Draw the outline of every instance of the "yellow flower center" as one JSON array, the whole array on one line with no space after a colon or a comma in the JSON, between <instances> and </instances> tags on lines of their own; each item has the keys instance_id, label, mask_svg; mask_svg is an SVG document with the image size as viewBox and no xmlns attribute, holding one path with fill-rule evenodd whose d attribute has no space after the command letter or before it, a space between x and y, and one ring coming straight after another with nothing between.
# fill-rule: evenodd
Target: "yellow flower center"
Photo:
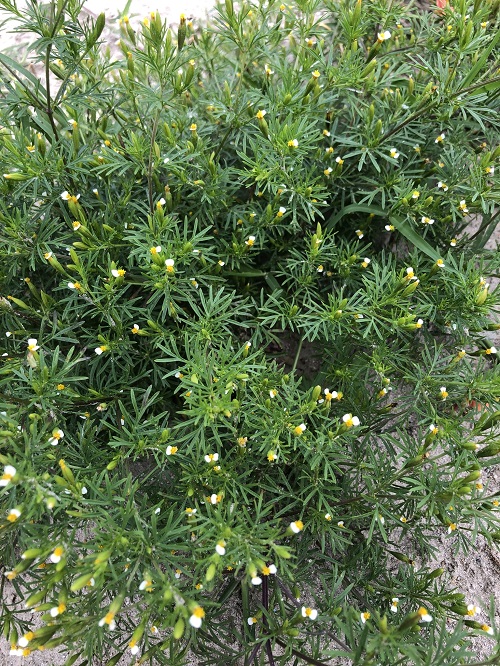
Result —
<instances>
[{"instance_id":1,"label":"yellow flower center","mask_svg":"<svg viewBox=\"0 0 500 666\"><path fill-rule=\"evenodd\" d=\"M205 613L202 607L201 606L197 606L193 611L193 615L198 618L203 618L205 617Z\"/></svg>"}]
</instances>

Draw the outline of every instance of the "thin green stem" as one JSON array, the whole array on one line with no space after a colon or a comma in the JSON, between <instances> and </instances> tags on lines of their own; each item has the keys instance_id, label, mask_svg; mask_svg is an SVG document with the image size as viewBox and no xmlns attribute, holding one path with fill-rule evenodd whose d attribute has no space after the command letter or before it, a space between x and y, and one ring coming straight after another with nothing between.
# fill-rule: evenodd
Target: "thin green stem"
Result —
<instances>
[{"instance_id":1,"label":"thin green stem","mask_svg":"<svg viewBox=\"0 0 500 666\"><path fill-rule=\"evenodd\" d=\"M292 368L292 373L295 372L301 352L304 340L304 337L301 337L299 343L295 356L294 361Z\"/></svg>"}]
</instances>

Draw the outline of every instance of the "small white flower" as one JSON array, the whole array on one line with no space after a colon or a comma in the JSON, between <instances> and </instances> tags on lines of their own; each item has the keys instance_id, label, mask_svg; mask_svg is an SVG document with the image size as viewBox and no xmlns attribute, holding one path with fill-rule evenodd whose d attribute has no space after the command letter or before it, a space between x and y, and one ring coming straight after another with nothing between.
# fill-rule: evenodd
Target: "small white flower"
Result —
<instances>
[{"instance_id":1,"label":"small white flower","mask_svg":"<svg viewBox=\"0 0 500 666\"><path fill-rule=\"evenodd\" d=\"M132 655L136 655L139 651L139 646L135 645L134 645L130 647L131 653Z\"/></svg>"},{"instance_id":2,"label":"small white flower","mask_svg":"<svg viewBox=\"0 0 500 666\"><path fill-rule=\"evenodd\" d=\"M173 272L174 268L175 260L170 258L165 260L165 265L167 269L167 272Z\"/></svg>"},{"instance_id":3,"label":"small white flower","mask_svg":"<svg viewBox=\"0 0 500 666\"><path fill-rule=\"evenodd\" d=\"M441 181L439 181L437 185L437 186L439 189L443 189L444 192L448 191L449 188L447 184Z\"/></svg>"},{"instance_id":4,"label":"small white flower","mask_svg":"<svg viewBox=\"0 0 500 666\"><path fill-rule=\"evenodd\" d=\"M225 541L223 539L216 544L215 552L222 556L225 555L226 551L225 545L226 545Z\"/></svg>"},{"instance_id":5,"label":"small white flower","mask_svg":"<svg viewBox=\"0 0 500 666\"><path fill-rule=\"evenodd\" d=\"M5 333L6 337L10 337L12 336L12 332L10 331L6 331Z\"/></svg>"},{"instance_id":6,"label":"small white flower","mask_svg":"<svg viewBox=\"0 0 500 666\"><path fill-rule=\"evenodd\" d=\"M64 432L60 429L56 429L52 431L52 436L53 437L49 438L48 443L54 446L58 444L60 439L64 438Z\"/></svg>"},{"instance_id":7,"label":"small white flower","mask_svg":"<svg viewBox=\"0 0 500 666\"><path fill-rule=\"evenodd\" d=\"M3 474L0 478L0 488L3 488L9 484L16 475L16 468L11 465L6 465L3 469Z\"/></svg>"},{"instance_id":8,"label":"small white flower","mask_svg":"<svg viewBox=\"0 0 500 666\"><path fill-rule=\"evenodd\" d=\"M7 520L10 522L14 522L21 516L21 512L18 508L14 508L9 511L9 512L7 516Z\"/></svg>"},{"instance_id":9,"label":"small white flower","mask_svg":"<svg viewBox=\"0 0 500 666\"><path fill-rule=\"evenodd\" d=\"M386 31L380 32L378 33L377 38L379 42L382 42L387 40L391 38L391 32L388 30L384 30Z\"/></svg>"},{"instance_id":10,"label":"small white flower","mask_svg":"<svg viewBox=\"0 0 500 666\"><path fill-rule=\"evenodd\" d=\"M338 521L338 524L337 522L338 527L344 528L344 521Z\"/></svg>"},{"instance_id":11,"label":"small white flower","mask_svg":"<svg viewBox=\"0 0 500 666\"><path fill-rule=\"evenodd\" d=\"M420 607L418 610L418 614L420 615L422 621L425 622L431 622L433 618L432 617L424 607Z\"/></svg>"},{"instance_id":12,"label":"small white flower","mask_svg":"<svg viewBox=\"0 0 500 666\"><path fill-rule=\"evenodd\" d=\"M343 421L345 425L349 428L354 426L358 426L360 425L360 421L358 417L353 415L349 413L350 414L345 414L342 418Z\"/></svg>"},{"instance_id":13,"label":"small white flower","mask_svg":"<svg viewBox=\"0 0 500 666\"><path fill-rule=\"evenodd\" d=\"M262 578L256 575L252 577L251 580L252 585L257 586L261 584L262 582Z\"/></svg>"},{"instance_id":14,"label":"small white flower","mask_svg":"<svg viewBox=\"0 0 500 666\"><path fill-rule=\"evenodd\" d=\"M204 456L204 458L205 462L209 463L216 462L218 461L219 457L218 453L214 453L212 454L208 454Z\"/></svg>"},{"instance_id":15,"label":"small white flower","mask_svg":"<svg viewBox=\"0 0 500 666\"><path fill-rule=\"evenodd\" d=\"M390 608L391 612L395 613L399 610L398 609L399 598L394 597L391 601L391 606Z\"/></svg>"},{"instance_id":16,"label":"small white flower","mask_svg":"<svg viewBox=\"0 0 500 666\"><path fill-rule=\"evenodd\" d=\"M55 618L56 617L60 614L60 610L58 606L54 606L56 607L52 607L49 612L50 612L51 617Z\"/></svg>"},{"instance_id":17,"label":"small white flower","mask_svg":"<svg viewBox=\"0 0 500 666\"><path fill-rule=\"evenodd\" d=\"M398 159L400 155L395 148L391 148L389 152L390 152L390 157L396 160Z\"/></svg>"},{"instance_id":18,"label":"small white flower","mask_svg":"<svg viewBox=\"0 0 500 666\"><path fill-rule=\"evenodd\" d=\"M154 512L156 514L154 515L159 515L161 511L161 508L159 507L157 507Z\"/></svg>"},{"instance_id":19,"label":"small white flower","mask_svg":"<svg viewBox=\"0 0 500 666\"><path fill-rule=\"evenodd\" d=\"M295 521L290 523L289 527L292 532L296 534L297 534L302 531L303 527L303 523L299 520L300 521Z\"/></svg>"},{"instance_id":20,"label":"small white flower","mask_svg":"<svg viewBox=\"0 0 500 666\"><path fill-rule=\"evenodd\" d=\"M307 618L311 620L315 620L316 619L318 615L318 611L316 609L302 606L301 611L302 617Z\"/></svg>"},{"instance_id":21,"label":"small white flower","mask_svg":"<svg viewBox=\"0 0 500 666\"><path fill-rule=\"evenodd\" d=\"M421 219L421 223L425 225L433 225L435 220L426 216L422 216Z\"/></svg>"},{"instance_id":22,"label":"small white flower","mask_svg":"<svg viewBox=\"0 0 500 666\"><path fill-rule=\"evenodd\" d=\"M467 609L467 615L473 617L479 614L480 610L476 605L472 604L468 604Z\"/></svg>"},{"instance_id":23,"label":"small white flower","mask_svg":"<svg viewBox=\"0 0 500 666\"><path fill-rule=\"evenodd\" d=\"M64 552L63 548L59 546L54 549L49 558L52 563L56 563L60 562L61 559L64 553Z\"/></svg>"},{"instance_id":24,"label":"small white flower","mask_svg":"<svg viewBox=\"0 0 500 666\"><path fill-rule=\"evenodd\" d=\"M85 495L89 492L88 491L87 487L83 486L81 490L81 494L84 495Z\"/></svg>"},{"instance_id":25,"label":"small white flower","mask_svg":"<svg viewBox=\"0 0 500 666\"><path fill-rule=\"evenodd\" d=\"M31 339L28 339L28 350L32 352L35 351L37 351L40 347L38 344L38 343L37 339L33 338L29 338Z\"/></svg>"},{"instance_id":26,"label":"small white flower","mask_svg":"<svg viewBox=\"0 0 500 666\"><path fill-rule=\"evenodd\" d=\"M157 207L161 207L165 205L166 204L166 200L162 197L157 203Z\"/></svg>"},{"instance_id":27,"label":"small white flower","mask_svg":"<svg viewBox=\"0 0 500 666\"><path fill-rule=\"evenodd\" d=\"M250 627L251 626L256 623L257 623L257 618L255 617L250 617L248 618L247 619L247 623Z\"/></svg>"},{"instance_id":28,"label":"small white flower","mask_svg":"<svg viewBox=\"0 0 500 666\"><path fill-rule=\"evenodd\" d=\"M204 610L199 606L194 609L192 614L189 619L189 623L192 627L196 628L200 628L205 614Z\"/></svg>"}]
</instances>

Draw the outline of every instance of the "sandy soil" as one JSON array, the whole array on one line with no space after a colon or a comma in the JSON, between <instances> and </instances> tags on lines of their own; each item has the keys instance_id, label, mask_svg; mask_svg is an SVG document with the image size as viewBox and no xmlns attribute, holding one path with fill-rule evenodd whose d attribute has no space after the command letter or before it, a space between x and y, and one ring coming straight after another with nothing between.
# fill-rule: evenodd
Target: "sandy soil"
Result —
<instances>
[{"instance_id":1,"label":"sandy soil","mask_svg":"<svg viewBox=\"0 0 500 666\"><path fill-rule=\"evenodd\" d=\"M456 555L453 551L453 540L444 536L437 543L438 551L429 566L445 568L453 585L466 596L466 603L474 603L484 609L481 617L485 619L490 597L500 600L500 555L487 546L484 540L479 539L475 547L469 553ZM132 23L138 22L151 11L159 11L175 24L181 12L194 19L203 19L214 4L211 0L183 0L182 4L152 4L138 0L134 0L129 11ZM95 15L105 11L109 27L115 24L126 3L100 2L96 0L88 0L84 6L87 11ZM68 656L52 651L50 655L43 653L36 653L21 661L28 666L62 666ZM11 50L23 46L26 41L25 36L14 32L10 25L0 27L0 50ZM478 638L475 642L477 660L489 656L493 646L493 641L486 638ZM0 666L21 663L19 658L9 656L9 647L4 639L0 639ZM490 469L482 481L490 492L500 488L500 472ZM127 666L133 661L129 654L121 659L118 666ZM498 230L488 246L495 247L500 240L500 231ZM15 600L15 593L10 585L7 590L7 596L11 602ZM186 662L186 666L196 666L197 660L191 659ZM495 344L500 347L500 334L497 334ZM500 615L497 614L496 623L500 624ZM91 666L104 666L96 663ZM341 662L331 660L332 664Z\"/></svg>"}]
</instances>

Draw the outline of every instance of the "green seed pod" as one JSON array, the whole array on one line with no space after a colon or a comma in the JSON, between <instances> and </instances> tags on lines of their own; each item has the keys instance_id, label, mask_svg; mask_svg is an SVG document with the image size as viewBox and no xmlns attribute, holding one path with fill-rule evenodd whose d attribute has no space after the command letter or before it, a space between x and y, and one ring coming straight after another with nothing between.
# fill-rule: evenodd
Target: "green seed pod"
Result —
<instances>
[{"instance_id":1,"label":"green seed pod","mask_svg":"<svg viewBox=\"0 0 500 666\"><path fill-rule=\"evenodd\" d=\"M36 143L38 150L42 156L45 156L46 152L46 144L44 136L40 133L38 133L37 136L37 141Z\"/></svg>"},{"instance_id":2,"label":"green seed pod","mask_svg":"<svg viewBox=\"0 0 500 666\"><path fill-rule=\"evenodd\" d=\"M364 69L362 73L362 78L366 78L377 66L377 61L374 57Z\"/></svg>"},{"instance_id":3,"label":"green seed pod","mask_svg":"<svg viewBox=\"0 0 500 666\"><path fill-rule=\"evenodd\" d=\"M478 448L478 444L477 444L474 442L465 442L460 444L461 448L465 449L466 450L474 451Z\"/></svg>"},{"instance_id":4,"label":"green seed pod","mask_svg":"<svg viewBox=\"0 0 500 666\"><path fill-rule=\"evenodd\" d=\"M64 478L69 484L74 485L75 485L75 479L71 469L68 466L63 459L59 459L59 465L61 469L62 474Z\"/></svg>"},{"instance_id":5,"label":"green seed pod","mask_svg":"<svg viewBox=\"0 0 500 666\"><path fill-rule=\"evenodd\" d=\"M109 471L111 471L116 468L117 465L119 461L119 459L120 458L116 457L109 463L108 464L106 468Z\"/></svg>"},{"instance_id":6,"label":"green seed pod","mask_svg":"<svg viewBox=\"0 0 500 666\"><path fill-rule=\"evenodd\" d=\"M173 635L174 640L179 640L183 636L185 629L185 623L182 617L179 617L174 626Z\"/></svg>"},{"instance_id":7,"label":"green seed pod","mask_svg":"<svg viewBox=\"0 0 500 666\"><path fill-rule=\"evenodd\" d=\"M437 568L428 574L427 578L430 580L440 577L445 571L445 569L441 568Z\"/></svg>"},{"instance_id":8,"label":"green seed pod","mask_svg":"<svg viewBox=\"0 0 500 666\"><path fill-rule=\"evenodd\" d=\"M289 93L287 93L283 99L283 105L287 105L291 102L292 98L292 95Z\"/></svg>"},{"instance_id":9,"label":"green seed pod","mask_svg":"<svg viewBox=\"0 0 500 666\"><path fill-rule=\"evenodd\" d=\"M89 584L93 576L93 572L80 576L74 580L69 589L73 592L75 592L83 588Z\"/></svg>"},{"instance_id":10,"label":"green seed pod","mask_svg":"<svg viewBox=\"0 0 500 666\"><path fill-rule=\"evenodd\" d=\"M186 33L186 20L184 14L181 14L179 28L178 26L177 43L179 53L182 49L185 41Z\"/></svg>"},{"instance_id":11,"label":"green seed pod","mask_svg":"<svg viewBox=\"0 0 500 666\"><path fill-rule=\"evenodd\" d=\"M417 612L408 615L402 623L398 626L398 631L405 631L416 625L420 620L421 615Z\"/></svg>"},{"instance_id":12,"label":"green seed pod","mask_svg":"<svg viewBox=\"0 0 500 666\"><path fill-rule=\"evenodd\" d=\"M460 480L460 483L462 483L466 484L477 480L481 475L481 471L479 470L475 470L468 475L464 478Z\"/></svg>"},{"instance_id":13,"label":"green seed pod","mask_svg":"<svg viewBox=\"0 0 500 666\"><path fill-rule=\"evenodd\" d=\"M464 623L465 625L474 629L481 629L483 625L479 622L472 620L464 620Z\"/></svg>"},{"instance_id":14,"label":"green seed pod","mask_svg":"<svg viewBox=\"0 0 500 666\"><path fill-rule=\"evenodd\" d=\"M497 456L500 452L500 440L490 444L476 453L477 457L479 458Z\"/></svg>"},{"instance_id":15,"label":"green seed pod","mask_svg":"<svg viewBox=\"0 0 500 666\"><path fill-rule=\"evenodd\" d=\"M209 583L213 579L216 573L216 567L215 563L212 562L209 566L206 572L205 576L205 580Z\"/></svg>"},{"instance_id":16,"label":"green seed pod","mask_svg":"<svg viewBox=\"0 0 500 666\"><path fill-rule=\"evenodd\" d=\"M466 605L464 604L453 604L450 608L451 611L460 615L464 616L468 614L468 610Z\"/></svg>"},{"instance_id":17,"label":"green seed pod","mask_svg":"<svg viewBox=\"0 0 500 666\"><path fill-rule=\"evenodd\" d=\"M405 463L404 468L411 468L417 466L422 463L424 459L424 455L422 454L410 459Z\"/></svg>"},{"instance_id":18,"label":"green seed pod","mask_svg":"<svg viewBox=\"0 0 500 666\"><path fill-rule=\"evenodd\" d=\"M30 608L39 604L42 599L46 596L47 592L45 589L43 589L29 596L25 603L26 608Z\"/></svg>"},{"instance_id":19,"label":"green seed pod","mask_svg":"<svg viewBox=\"0 0 500 666\"><path fill-rule=\"evenodd\" d=\"M3 174L3 177L8 180L17 181L23 181L28 179L31 177L27 174L25 174L18 172L12 172L14 173L9 173Z\"/></svg>"},{"instance_id":20,"label":"green seed pod","mask_svg":"<svg viewBox=\"0 0 500 666\"><path fill-rule=\"evenodd\" d=\"M44 551L42 549L38 548L32 548L23 552L21 556L21 559L25 560L26 559L34 559L41 556Z\"/></svg>"},{"instance_id":21,"label":"green seed pod","mask_svg":"<svg viewBox=\"0 0 500 666\"><path fill-rule=\"evenodd\" d=\"M11 645L16 645L18 640L18 634L17 630L15 626L13 626L9 636L9 641Z\"/></svg>"},{"instance_id":22,"label":"green seed pod","mask_svg":"<svg viewBox=\"0 0 500 666\"><path fill-rule=\"evenodd\" d=\"M471 487L467 485L461 487L456 490L456 494L460 496L467 495L471 493L472 491Z\"/></svg>"},{"instance_id":23,"label":"green seed pod","mask_svg":"<svg viewBox=\"0 0 500 666\"><path fill-rule=\"evenodd\" d=\"M97 18L94 28L91 33L87 42L87 48L91 48L97 41L101 35L105 26L105 14L101 13Z\"/></svg>"},{"instance_id":24,"label":"green seed pod","mask_svg":"<svg viewBox=\"0 0 500 666\"><path fill-rule=\"evenodd\" d=\"M402 553L395 551L389 551L392 556L393 556L400 561L404 562L405 563L410 564L411 562L410 558Z\"/></svg>"},{"instance_id":25,"label":"green seed pod","mask_svg":"<svg viewBox=\"0 0 500 666\"><path fill-rule=\"evenodd\" d=\"M131 27L129 23L128 23L126 27L128 37L134 46L136 45L136 34L132 27Z\"/></svg>"},{"instance_id":26,"label":"green seed pod","mask_svg":"<svg viewBox=\"0 0 500 666\"><path fill-rule=\"evenodd\" d=\"M470 42L471 40L473 28L473 23L474 22L470 21L466 24L466 28L463 32L460 42L462 48L466 47Z\"/></svg>"},{"instance_id":27,"label":"green seed pod","mask_svg":"<svg viewBox=\"0 0 500 666\"><path fill-rule=\"evenodd\" d=\"M321 394L321 387L322 386L318 385L314 387L312 394L312 399L313 401L317 401L319 398Z\"/></svg>"}]
</instances>

